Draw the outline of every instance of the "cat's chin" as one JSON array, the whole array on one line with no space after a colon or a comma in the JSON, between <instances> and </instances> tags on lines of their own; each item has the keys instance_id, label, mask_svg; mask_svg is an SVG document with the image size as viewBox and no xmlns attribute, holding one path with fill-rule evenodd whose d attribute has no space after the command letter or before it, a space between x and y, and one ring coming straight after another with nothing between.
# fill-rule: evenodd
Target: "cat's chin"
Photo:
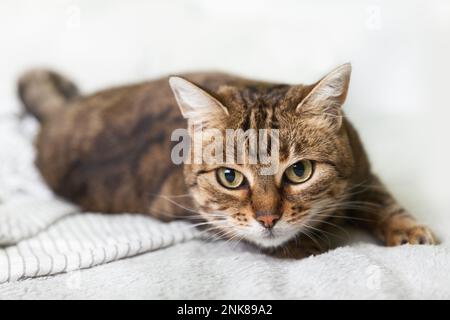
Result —
<instances>
[{"instance_id":1,"label":"cat's chin","mask_svg":"<svg viewBox=\"0 0 450 320\"><path fill-rule=\"evenodd\" d=\"M296 237L300 230L289 225L282 221L279 222L272 230L268 230L264 228L258 223L255 221L249 224L247 228L243 229L242 228L238 229L238 233L242 238L251 243L261 248L267 249L280 247Z\"/></svg>"},{"instance_id":2,"label":"cat's chin","mask_svg":"<svg viewBox=\"0 0 450 320\"><path fill-rule=\"evenodd\" d=\"M264 234L256 236L251 235L246 237L248 241L249 241L258 246L262 248L266 248L267 249L272 248L276 248L281 246L293 239L295 237L295 233L289 234L275 235L267 233L268 234Z\"/></svg>"},{"instance_id":3,"label":"cat's chin","mask_svg":"<svg viewBox=\"0 0 450 320\"><path fill-rule=\"evenodd\" d=\"M275 248L279 247L283 245L287 242L293 238L275 237L261 237L257 239L249 239L251 242L260 247L263 248L269 249L270 248Z\"/></svg>"}]
</instances>

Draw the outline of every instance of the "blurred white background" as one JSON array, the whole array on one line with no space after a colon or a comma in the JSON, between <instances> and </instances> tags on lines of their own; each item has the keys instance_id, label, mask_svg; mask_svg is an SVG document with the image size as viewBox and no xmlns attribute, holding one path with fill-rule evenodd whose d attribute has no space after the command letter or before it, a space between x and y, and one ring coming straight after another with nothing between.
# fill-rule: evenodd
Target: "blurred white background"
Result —
<instances>
[{"instance_id":1,"label":"blurred white background","mask_svg":"<svg viewBox=\"0 0 450 320\"><path fill-rule=\"evenodd\" d=\"M351 88L345 109L362 136L371 157L375 169L402 203L425 221L429 221L441 236L450 228L450 173L448 169L450 128L449 82L450 66L450 1L405 1L355 0L351 1L243 0L212 1L208 0L99 1L85 0L1 0L0 5L0 116L20 112L20 106L15 93L15 80L20 73L30 67L45 66L59 70L74 78L85 93L109 86L138 81L190 70L216 69L256 78L291 83L313 82L339 64L350 61L353 65Z\"/></svg>"}]
</instances>

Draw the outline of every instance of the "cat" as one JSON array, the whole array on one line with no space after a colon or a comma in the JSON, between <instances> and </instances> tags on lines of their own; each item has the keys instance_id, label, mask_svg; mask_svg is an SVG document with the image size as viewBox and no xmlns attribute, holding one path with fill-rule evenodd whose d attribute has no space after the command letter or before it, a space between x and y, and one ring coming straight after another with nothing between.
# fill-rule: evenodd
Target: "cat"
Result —
<instances>
[{"instance_id":1,"label":"cat","mask_svg":"<svg viewBox=\"0 0 450 320\"><path fill-rule=\"evenodd\" d=\"M77 204L85 211L112 213L128 212L148 214L163 221L182 219L194 221L223 238L242 240L273 256L297 258L320 253L329 249L320 236L330 225L341 228L349 223L367 229L387 246L410 244L436 244L435 237L429 228L418 223L392 196L372 171L366 154L356 131L342 111L350 82L351 64L343 64L312 85L289 85L250 80L228 74L213 72L193 73L110 89L86 96L81 95L75 85L63 76L48 70L30 70L19 79L18 92L26 110L37 118L42 126L36 140L37 154L36 164L46 182L56 194ZM170 138L175 129L188 128L199 122L206 128L215 128L222 132L226 129L276 129L279 134L279 167L275 174L263 175L259 171L262 165L246 163L221 165L204 163L187 163L178 166L171 160L171 151L177 143ZM200 144L210 142L206 136Z\"/></svg>"}]
</instances>

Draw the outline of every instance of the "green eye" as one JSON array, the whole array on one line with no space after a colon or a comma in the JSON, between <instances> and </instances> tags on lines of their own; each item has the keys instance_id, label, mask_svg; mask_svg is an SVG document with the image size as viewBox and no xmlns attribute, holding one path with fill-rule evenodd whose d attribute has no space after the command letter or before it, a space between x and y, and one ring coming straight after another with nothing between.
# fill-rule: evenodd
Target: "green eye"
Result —
<instances>
[{"instance_id":1,"label":"green eye","mask_svg":"<svg viewBox=\"0 0 450 320\"><path fill-rule=\"evenodd\" d=\"M219 183L225 187L231 189L235 189L241 186L244 182L244 178L243 174L238 171L228 168L219 168L216 172Z\"/></svg>"},{"instance_id":2,"label":"green eye","mask_svg":"<svg viewBox=\"0 0 450 320\"><path fill-rule=\"evenodd\" d=\"M308 180L311 176L313 172L313 166L311 161L309 160L302 160L292 165L286 169L285 174L286 179L290 182L295 184L299 184L304 182Z\"/></svg>"}]
</instances>

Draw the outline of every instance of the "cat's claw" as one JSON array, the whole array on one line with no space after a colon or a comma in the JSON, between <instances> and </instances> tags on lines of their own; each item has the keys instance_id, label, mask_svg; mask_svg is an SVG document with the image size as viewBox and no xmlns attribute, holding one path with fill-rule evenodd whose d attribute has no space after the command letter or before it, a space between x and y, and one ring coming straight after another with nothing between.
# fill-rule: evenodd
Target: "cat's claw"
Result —
<instances>
[{"instance_id":1,"label":"cat's claw","mask_svg":"<svg viewBox=\"0 0 450 320\"><path fill-rule=\"evenodd\" d=\"M413 227L409 228L393 230L388 233L386 237L386 246L396 246L405 244L409 244L430 245L437 244L436 240L432 232L427 226L418 225Z\"/></svg>"}]
</instances>

